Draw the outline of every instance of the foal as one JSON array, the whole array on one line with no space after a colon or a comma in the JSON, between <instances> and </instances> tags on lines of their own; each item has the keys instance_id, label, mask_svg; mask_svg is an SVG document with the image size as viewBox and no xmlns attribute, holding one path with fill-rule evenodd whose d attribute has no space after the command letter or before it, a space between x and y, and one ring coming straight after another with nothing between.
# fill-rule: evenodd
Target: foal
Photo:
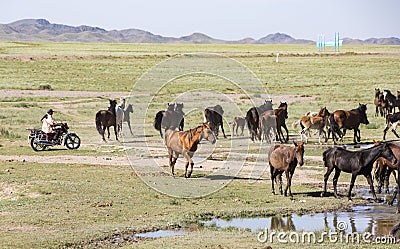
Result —
<instances>
[{"instance_id":1,"label":"foal","mask_svg":"<svg viewBox=\"0 0 400 249\"><path fill-rule=\"evenodd\" d=\"M301 167L304 163L303 159L304 155L304 145L302 141L297 143L293 141L295 146L276 145L274 146L269 158L269 162L271 174L272 188L272 193L275 194L274 183L276 177L278 176L280 194L282 194L282 173L285 172L287 180L287 185L284 193L287 197L287 192L289 188L289 194L292 198L291 185L291 180L298 163Z\"/></svg>"}]
</instances>

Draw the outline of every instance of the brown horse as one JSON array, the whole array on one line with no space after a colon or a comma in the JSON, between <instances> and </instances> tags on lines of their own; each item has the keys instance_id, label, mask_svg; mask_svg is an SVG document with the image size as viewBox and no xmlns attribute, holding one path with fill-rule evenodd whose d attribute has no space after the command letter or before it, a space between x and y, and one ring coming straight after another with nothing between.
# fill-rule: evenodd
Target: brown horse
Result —
<instances>
[{"instance_id":1,"label":"brown horse","mask_svg":"<svg viewBox=\"0 0 400 249\"><path fill-rule=\"evenodd\" d=\"M241 130L240 136L241 136L245 135L243 133L246 121L244 117L235 117L232 122L232 136L239 136L238 131L239 127Z\"/></svg>"},{"instance_id":2,"label":"brown horse","mask_svg":"<svg viewBox=\"0 0 400 249\"><path fill-rule=\"evenodd\" d=\"M372 171L373 173L372 175L378 183L378 187L377 191L378 193L382 193L382 187L385 182L385 193L389 193L389 178L392 172L397 183L397 179L395 170L397 170L397 167L393 163L386 159L382 157L380 157L374 162Z\"/></svg>"},{"instance_id":3,"label":"brown horse","mask_svg":"<svg viewBox=\"0 0 400 249\"><path fill-rule=\"evenodd\" d=\"M264 104L258 107L253 107L248 110L246 114L246 120L247 126L249 130L251 140L255 142L256 139L261 140L261 133L259 130L259 116L263 113L268 110L272 110L272 100L265 100Z\"/></svg>"},{"instance_id":4,"label":"brown horse","mask_svg":"<svg viewBox=\"0 0 400 249\"><path fill-rule=\"evenodd\" d=\"M259 119L260 125L259 123L260 129L260 133L262 133L262 141L267 141L265 142L270 143L274 141L274 136L275 138L277 136L276 123L277 116L270 112L264 112L264 113L260 115Z\"/></svg>"},{"instance_id":5,"label":"brown horse","mask_svg":"<svg viewBox=\"0 0 400 249\"><path fill-rule=\"evenodd\" d=\"M286 125L286 120L288 117L288 106L286 102L281 102L278 108L273 110L268 110L261 114L263 115L266 114L273 115L275 116L276 124L276 140L278 140L282 143L285 143L289 141L289 138L288 129ZM284 128L286 132L286 138L285 138L283 133L282 128ZM261 139L261 131L259 136ZM261 130L261 126L260 129Z\"/></svg>"},{"instance_id":6,"label":"brown horse","mask_svg":"<svg viewBox=\"0 0 400 249\"><path fill-rule=\"evenodd\" d=\"M107 127L108 135L108 139L110 139L110 136L109 127L112 126L114 127L115 137L116 135L116 140L118 140L118 137L116 125L116 109L117 101L115 100L111 100L110 98L110 106L108 110L101 110L96 113L95 121L97 130L102 137L103 141L106 141L104 136L105 130Z\"/></svg>"},{"instance_id":7,"label":"brown horse","mask_svg":"<svg viewBox=\"0 0 400 249\"><path fill-rule=\"evenodd\" d=\"M360 142L361 136L359 128L360 124L364 124L368 125L369 123L366 112L367 108L366 104L359 104L358 108L347 111L348 110L337 110L333 112L329 119L330 123L330 129L328 133L331 131L332 133L332 138L335 144L336 134L339 136L341 143L347 129L354 129L354 137L353 139L354 143ZM344 129L343 132L339 129ZM329 133L328 136L329 138Z\"/></svg>"},{"instance_id":8,"label":"brown horse","mask_svg":"<svg viewBox=\"0 0 400 249\"><path fill-rule=\"evenodd\" d=\"M321 140L322 134L324 134L325 140L326 143L328 139L325 129L324 129L327 125L330 114L326 107L323 107L316 116L304 116L299 120L294 122L293 124L293 128L296 128L299 123L302 127L302 131L300 132L301 140L306 142L304 143L308 143L308 138L307 134L310 134L309 129L314 129L318 130L319 134L319 144L321 144Z\"/></svg>"},{"instance_id":9,"label":"brown horse","mask_svg":"<svg viewBox=\"0 0 400 249\"><path fill-rule=\"evenodd\" d=\"M272 188L272 193L275 194L274 183L277 176L279 180L279 190L282 195L282 173L285 172L287 180L287 185L284 193L287 197L287 192L289 188L289 194L292 198L291 187L291 180L298 163L301 167L305 161L303 160L304 154L304 146L303 142L293 142L295 146L275 145L270 153L269 162L271 174Z\"/></svg>"},{"instance_id":10,"label":"brown horse","mask_svg":"<svg viewBox=\"0 0 400 249\"><path fill-rule=\"evenodd\" d=\"M174 176L174 167L178 157L181 153L185 158L186 160L184 176L188 178L191 176L193 169L194 164L192 158L194 154L197 149L199 143L203 138L209 140L213 145L216 141L216 137L214 133L211 129L209 123L203 123L203 124L193 129L183 131L167 130L165 136L165 143L168 150L169 164L171 171L172 176ZM189 172L187 170L190 162L191 168Z\"/></svg>"},{"instance_id":11,"label":"brown horse","mask_svg":"<svg viewBox=\"0 0 400 249\"><path fill-rule=\"evenodd\" d=\"M163 129L167 130L169 129L174 130L178 128L181 132L182 131L184 126L184 114L182 110L183 108L183 103L175 103L169 104L168 102L168 106L166 111L163 110L158 112L154 120L154 128L159 131L161 137L163 137L162 130Z\"/></svg>"}]
</instances>

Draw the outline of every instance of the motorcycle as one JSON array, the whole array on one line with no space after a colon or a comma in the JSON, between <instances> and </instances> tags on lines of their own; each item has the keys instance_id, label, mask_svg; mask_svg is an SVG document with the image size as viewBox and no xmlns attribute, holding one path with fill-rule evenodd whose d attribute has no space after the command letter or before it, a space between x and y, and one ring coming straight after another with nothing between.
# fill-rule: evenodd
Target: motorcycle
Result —
<instances>
[{"instance_id":1,"label":"motorcycle","mask_svg":"<svg viewBox=\"0 0 400 249\"><path fill-rule=\"evenodd\" d=\"M31 146L34 151L41 151L46 149L47 147L59 145L65 145L69 149L77 149L80 147L81 141L78 135L72 132L68 132L69 127L68 127L67 123L60 123L53 126L56 127L52 133L46 133L42 131L37 129L27 128L26 130L30 131L28 138Z\"/></svg>"}]
</instances>

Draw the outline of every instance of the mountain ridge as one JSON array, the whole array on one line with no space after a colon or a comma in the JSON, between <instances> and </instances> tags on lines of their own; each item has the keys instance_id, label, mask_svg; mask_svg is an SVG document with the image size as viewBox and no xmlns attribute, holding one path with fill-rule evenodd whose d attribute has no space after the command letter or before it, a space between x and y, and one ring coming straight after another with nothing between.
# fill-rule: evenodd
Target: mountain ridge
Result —
<instances>
[{"instance_id":1,"label":"mountain ridge","mask_svg":"<svg viewBox=\"0 0 400 249\"><path fill-rule=\"evenodd\" d=\"M119 30L106 30L102 28L85 25L73 26L52 23L45 19L22 19L6 24L0 24L0 41L14 41L37 42L90 42L113 43L175 43L198 44L314 44L315 41L304 39L296 39L284 33L279 33L269 34L257 40L250 37L232 41L213 38L205 34L197 32L189 35L178 37L167 37L151 33L151 32L135 28ZM343 44L363 44L386 45L400 45L400 39L395 37L387 38L371 38L364 40L348 38L343 38Z\"/></svg>"}]
</instances>

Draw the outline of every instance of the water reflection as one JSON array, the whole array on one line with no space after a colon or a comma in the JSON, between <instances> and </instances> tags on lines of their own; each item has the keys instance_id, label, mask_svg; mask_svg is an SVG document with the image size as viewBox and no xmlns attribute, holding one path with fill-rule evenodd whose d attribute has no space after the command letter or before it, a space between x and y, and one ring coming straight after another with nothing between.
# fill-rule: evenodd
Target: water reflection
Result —
<instances>
[{"instance_id":1,"label":"water reflection","mask_svg":"<svg viewBox=\"0 0 400 249\"><path fill-rule=\"evenodd\" d=\"M368 232L377 236L380 235L388 235L393 226L399 221L399 217L393 212L393 207L389 207L385 205L375 205L370 205L353 207L352 212L342 212L320 213L300 216L294 214L287 217L282 217L278 216L263 218L237 218L229 220L215 219L205 222L205 225L209 226L226 227L235 227L241 229L249 229L254 232L255 231L264 229L284 231L323 231L321 230L339 231L338 226L340 225L346 233L361 233Z\"/></svg>"}]
</instances>

